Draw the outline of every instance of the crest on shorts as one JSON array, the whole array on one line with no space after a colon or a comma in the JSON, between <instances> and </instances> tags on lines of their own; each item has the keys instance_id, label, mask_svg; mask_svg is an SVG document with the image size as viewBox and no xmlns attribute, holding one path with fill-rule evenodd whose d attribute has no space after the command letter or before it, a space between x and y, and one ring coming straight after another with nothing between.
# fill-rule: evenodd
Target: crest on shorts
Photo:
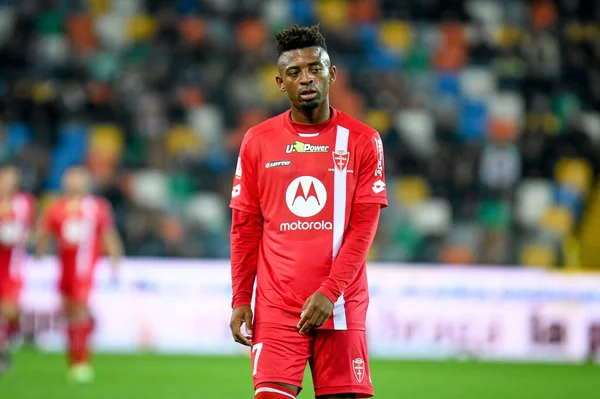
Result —
<instances>
[{"instance_id":1,"label":"crest on shorts","mask_svg":"<svg viewBox=\"0 0 600 399\"><path fill-rule=\"evenodd\" d=\"M355 377L359 383L363 383L362 382L366 373L364 360L361 358L357 358L353 360L352 361L352 366Z\"/></svg>"},{"instance_id":2,"label":"crest on shorts","mask_svg":"<svg viewBox=\"0 0 600 399\"><path fill-rule=\"evenodd\" d=\"M332 153L334 164L336 169L340 171L344 171L346 168L348 164L349 160L349 152L345 150L337 150Z\"/></svg>"}]
</instances>

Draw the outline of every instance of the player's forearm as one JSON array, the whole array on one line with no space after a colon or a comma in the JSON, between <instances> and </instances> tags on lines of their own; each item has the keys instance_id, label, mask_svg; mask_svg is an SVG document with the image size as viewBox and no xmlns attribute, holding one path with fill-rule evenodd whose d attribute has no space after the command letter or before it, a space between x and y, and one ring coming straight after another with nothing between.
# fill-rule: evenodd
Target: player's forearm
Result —
<instances>
[{"instance_id":1,"label":"player's forearm","mask_svg":"<svg viewBox=\"0 0 600 399\"><path fill-rule=\"evenodd\" d=\"M104 239L106 250L110 258L112 267L116 269L122 257L124 252L122 242L116 230L112 229L105 233Z\"/></svg>"},{"instance_id":2,"label":"player's forearm","mask_svg":"<svg viewBox=\"0 0 600 399\"><path fill-rule=\"evenodd\" d=\"M233 296L232 301L232 309L242 305L250 305L252 298L252 294L257 268L259 245L262 236L263 224L262 216L257 215L235 209L232 210L232 225L230 237L231 245L231 263L232 285Z\"/></svg>"},{"instance_id":3,"label":"player's forearm","mask_svg":"<svg viewBox=\"0 0 600 399\"><path fill-rule=\"evenodd\" d=\"M355 278L358 271L365 260L372 244L376 233L380 212L380 204L355 204L350 217L349 228L339 252L333 263L329 276L322 284L319 291L328 297L334 304L344 291L348 284Z\"/></svg>"}]
</instances>

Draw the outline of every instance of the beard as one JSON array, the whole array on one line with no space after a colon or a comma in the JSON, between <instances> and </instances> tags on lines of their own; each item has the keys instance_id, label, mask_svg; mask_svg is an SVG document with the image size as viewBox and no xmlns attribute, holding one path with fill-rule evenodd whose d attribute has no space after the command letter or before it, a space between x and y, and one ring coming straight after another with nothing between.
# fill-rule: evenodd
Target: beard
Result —
<instances>
[{"instance_id":1,"label":"beard","mask_svg":"<svg viewBox=\"0 0 600 399\"><path fill-rule=\"evenodd\" d=\"M318 96L313 99L307 101L301 100L300 100L299 104L301 109L309 110L317 108L323 103L323 100L320 95L316 95Z\"/></svg>"}]
</instances>

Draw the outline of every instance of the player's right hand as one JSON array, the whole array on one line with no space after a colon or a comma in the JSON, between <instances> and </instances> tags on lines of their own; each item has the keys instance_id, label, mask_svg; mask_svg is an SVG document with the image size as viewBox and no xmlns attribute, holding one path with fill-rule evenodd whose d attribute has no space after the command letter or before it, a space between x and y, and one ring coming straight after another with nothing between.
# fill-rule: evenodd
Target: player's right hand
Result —
<instances>
[{"instance_id":1,"label":"player's right hand","mask_svg":"<svg viewBox=\"0 0 600 399\"><path fill-rule=\"evenodd\" d=\"M252 346L252 329L253 313L251 307L247 305L243 305L234 309L232 313L232 319L231 317L230 327L234 340L239 343L246 346ZM246 330L249 335L245 336L241 331L242 324L246 324L245 325Z\"/></svg>"}]
</instances>

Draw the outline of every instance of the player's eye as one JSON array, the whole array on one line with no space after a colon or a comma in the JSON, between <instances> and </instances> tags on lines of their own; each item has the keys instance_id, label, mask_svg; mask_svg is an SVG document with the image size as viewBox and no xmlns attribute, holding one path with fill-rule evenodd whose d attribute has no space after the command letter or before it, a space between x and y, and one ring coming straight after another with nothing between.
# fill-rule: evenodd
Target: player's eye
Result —
<instances>
[{"instance_id":1,"label":"player's eye","mask_svg":"<svg viewBox=\"0 0 600 399\"><path fill-rule=\"evenodd\" d=\"M298 71L291 71L287 74L292 77L297 77L298 75Z\"/></svg>"},{"instance_id":2,"label":"player's eye","mask_svg":"<svg viewBox=\"0 0 600 399\"><path fill-rule=\"evenodd\" d=\"M312 70L313 73L318 73L323 70L322 69L321 67L313 67Z\"/></svg>"}]
</instances>

